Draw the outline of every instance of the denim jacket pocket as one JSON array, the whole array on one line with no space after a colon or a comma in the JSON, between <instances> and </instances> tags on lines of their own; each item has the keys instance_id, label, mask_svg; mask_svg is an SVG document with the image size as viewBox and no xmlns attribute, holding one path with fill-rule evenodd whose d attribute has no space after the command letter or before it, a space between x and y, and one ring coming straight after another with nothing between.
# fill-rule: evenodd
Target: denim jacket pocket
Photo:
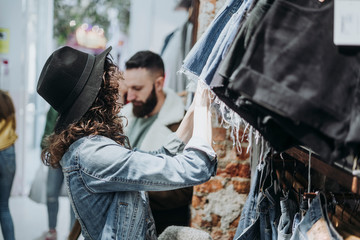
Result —
<instances>
[{"instance_id":1,"label":"denim jacket pocket","mask_svg":"<svg viewBox=\"0 0 360 240\"><path fill-rule=\"evenodd\" d=\"M129 225L130 213L128 203L122 201L118 201L116 212L115 216L114 214L115 220L114 222L115 224L114 228L115 236L120 236L121 233L121 239L126 239L126 236L129 230ZM120 235L119 233L120 231Z\"/></svg>"}]
</instances>

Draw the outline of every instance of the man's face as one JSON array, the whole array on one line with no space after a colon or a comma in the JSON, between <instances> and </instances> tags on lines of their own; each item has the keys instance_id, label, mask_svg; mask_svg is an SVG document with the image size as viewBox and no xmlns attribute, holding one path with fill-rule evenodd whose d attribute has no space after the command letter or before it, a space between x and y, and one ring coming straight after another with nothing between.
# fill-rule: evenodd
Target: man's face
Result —
<instances>
[{"instance_id":1,"label":"man's face","mask_svg":"<svg viewBox=\"0 0 360 240\"><path fill-rule=\"evenodd\" d=\"M127 93L127 101L132 102L133 106L133 114L137 117L143 117L151 113L157 103L157 97L154 84L155 78L149 71L144 68L138 68L134 69L125 70L124 76L125 80L126 87L128 88Z\"/></svg>"}]
</instances>

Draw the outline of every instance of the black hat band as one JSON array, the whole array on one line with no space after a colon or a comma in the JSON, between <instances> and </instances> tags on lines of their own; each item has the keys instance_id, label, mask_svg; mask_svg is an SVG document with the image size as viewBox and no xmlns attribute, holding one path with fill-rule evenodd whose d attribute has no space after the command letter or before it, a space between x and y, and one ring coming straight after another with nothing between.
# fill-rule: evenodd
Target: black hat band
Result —
<instances>
[{"instance_id":1,"label":"black hat band","mask_svg":"<svg viewBox=\"0 0 360 240\"><path fill-rule=\"evenodd\" d=\"M57 112L61 113L65 112L73 103L79 95L80 93L84 87L92 71L95 61L95 56L92 55L88 55L87 61L85 65L84 69L78 81L75 86L71 92L63 102L62 105L58 107Z\"/></svg>"}]
</instances>

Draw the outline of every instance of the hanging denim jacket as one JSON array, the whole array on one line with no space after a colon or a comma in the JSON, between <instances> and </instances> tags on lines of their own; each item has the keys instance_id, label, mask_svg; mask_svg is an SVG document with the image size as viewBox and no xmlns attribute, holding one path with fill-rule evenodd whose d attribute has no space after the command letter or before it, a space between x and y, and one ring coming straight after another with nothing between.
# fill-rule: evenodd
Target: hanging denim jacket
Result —
<instances>
[{"instance_id":1,"label":"hanging denim jacket","mask_svg":"<svg viewBox=\"0 0 360 240\"><path fill-rule=\"evenodd\" d=\"M323 239L342 240L343 239L336 230L332 224L328 216L327 209L327 204L325 194L321 192L312 200L310 207L303 218L294 230L290 240L302 240L319 239Z\"/></svg>"}]
</instances>

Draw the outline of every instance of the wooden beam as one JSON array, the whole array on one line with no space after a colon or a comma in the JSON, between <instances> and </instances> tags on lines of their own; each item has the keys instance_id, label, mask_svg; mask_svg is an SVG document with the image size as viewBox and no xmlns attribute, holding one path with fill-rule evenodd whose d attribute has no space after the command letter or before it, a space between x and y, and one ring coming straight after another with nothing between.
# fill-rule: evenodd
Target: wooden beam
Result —
<instances>
[{"instance_id":1,"label":"wooden beam","mask_svg":"<svg viewBox=\"0 0 360 240\"><path fill-rule=\"evenodd\" d=\"M316 155L312 153L311 160L311 168L328 177L338 182L342 186L356 194L360 194L359 187L359 178L350 174L343 170L337 167L328 164L322 160ZM309 162L309 153L304 150L295 147L285 151L285 153L294 159L299 161L308 166Z\"/></svg>"}]
</instances>

